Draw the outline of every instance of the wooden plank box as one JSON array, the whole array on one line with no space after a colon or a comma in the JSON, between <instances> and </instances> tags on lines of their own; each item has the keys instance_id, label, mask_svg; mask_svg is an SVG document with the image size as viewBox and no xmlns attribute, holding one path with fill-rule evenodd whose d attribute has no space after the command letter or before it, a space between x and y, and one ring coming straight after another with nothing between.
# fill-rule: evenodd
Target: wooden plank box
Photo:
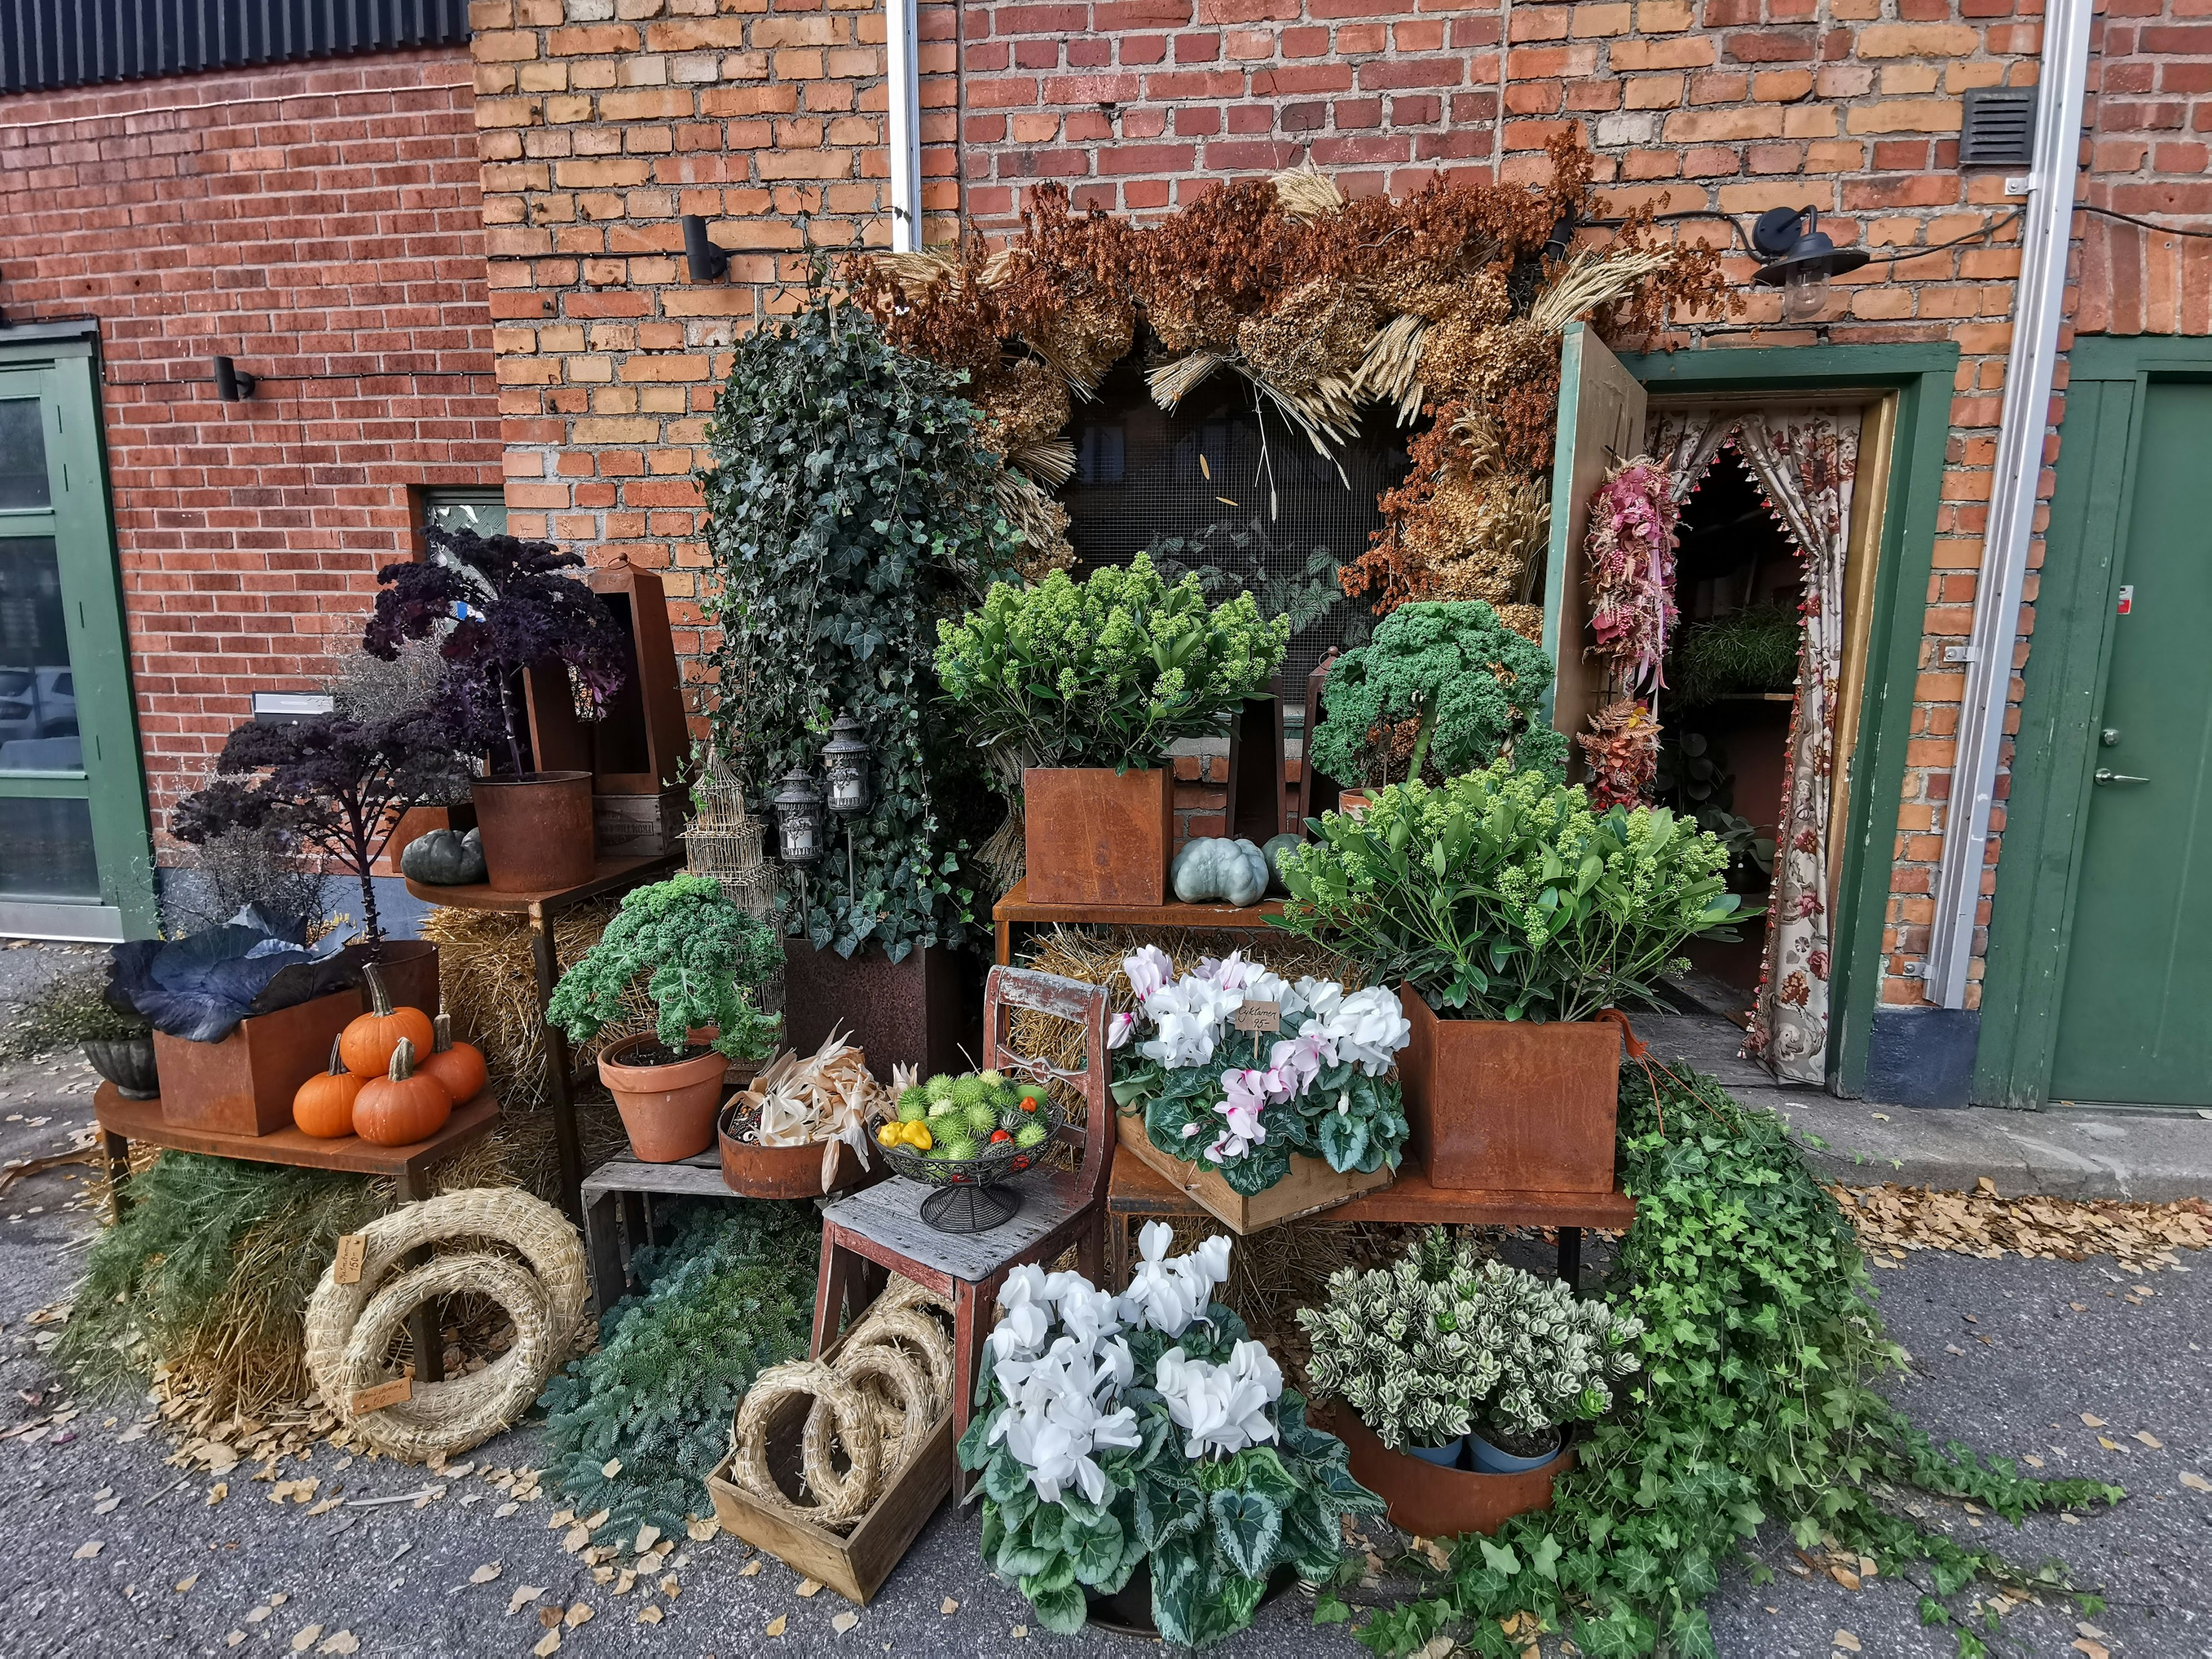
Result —
<instances>
[{"instance_id":1,"label":"wooden plank box","mask_svg":"<svg viewBox=\"0 0 2212 1659\"><path fill-rule=\"evenodd\" d=\"M1388 1167L1368 1174L1336 1172L1322 1158L1294 1154L1288 1174L1275 1185L1249 1197L1234 1190L1220 1175L1201 1165L1176 1160L1151 1143L1140 1115L1123 1114L1116 1115L1120 1149L1138 1158L1239 1236L1247 1236L1341 1205L1363 1194L1390 1187L1395 1176Z\"/></svg>"},{"instance_id":2,"label":"wooden plank box","mask_svg":"<svg viewBox=\"0 0 2212 1659\"><path fill-rule=\"evenodd\" d=\"M292 1127L292 1098L301 1085L327 1066L332 1041L365 1008L362 991L350 988L269 1013L249 1017L219 1042L200 1042L154 1032L157 1068L161 1082L161 1109L165 1121L179 1127L258 1137Z\"/></svg>"},{"instance_id":3,"label":"wooden plank box","mask_svg":"<svg viewBox=\"0 0 2212 1659\"><path fill-rule=\"evenodd\" d=\"M1613 1192L1621 1028L1608 1021L1536 1024L1439 1018L1415 990L1401 987L1401 1000L1411 1026L1411 1040L1399 1060L1413 1148L1436 1188L1599 1194Z\"/></svg>"},{"instance_id":4,"label":"wooden plank box","mask_svg":"<svg viewBox=\"0 0 2212 1659\"><path fill-rule=\"evenodd\" d=\"M847 1536L762 1504L732 1480L732 1453L707 1479L720 1526L858 1604L865 1605L879 1589L952 1488L955 1469L952 1414L948 1405L931 1431L918 1455L909 1460ZM799 1441L811 1400L796 1395L781 1402L769 1421L769 1471L788 1492L799 1487ZM823 1360L833 1364L842 1340L823 1352Z\"/></svg>"},{"instance_id":5,"label":"wooden plank box","mask_svg":"<svg viewBox=\"0 0 2212 1659\"><path fill-rule=\"evenodd\" d=\"M1132 769L1118 775L1110 769L1031 769L1024 774L1024 850L1029 899L1041 904L1159 906L1168 900L1167 874L1173 840L1173 790L1171 769L1164 765L1146 770Z\"/></svg>"}]
</instances>

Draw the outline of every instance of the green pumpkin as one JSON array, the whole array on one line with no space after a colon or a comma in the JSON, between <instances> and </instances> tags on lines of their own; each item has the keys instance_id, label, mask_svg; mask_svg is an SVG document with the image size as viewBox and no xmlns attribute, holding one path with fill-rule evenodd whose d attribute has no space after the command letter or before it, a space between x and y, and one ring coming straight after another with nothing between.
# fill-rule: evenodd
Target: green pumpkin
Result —
<instances>
[{"instance_id":1,"label":"green pumpkin","mask_svg":"<svg viewBox=\"0 0 2212 1659\"><path fill-rule=\"evenodd\" d=\"M1267 890L1267 865L1259 848L1249 841L1202 836L1188 842L1176 857L1170 872L1170 884L1178 901L1194 903L1219 901L1241 908L1258 902Z\"/></svg>"},{"instance_id":2,"label":"green pumpkin","mask_svg":"<svg viewBox=\"0 0 2212 1659\"><path fill-rule=\"evenodd\" d=\"M1261 851L1268 874L1267 891L1272 896L1289 897L1289 890L1280 873L1279 860L1286 854L1304 845L1304 836L1294 833L1283 833L1270 838L1262 845Z\"/></svg>"},{"instance_id":3,"label":"green pumpkin","mask_svg":"<svg viewBox=\"0 0 2212 1659\"><path fill-rule=\"evenodd\" d=\"M471 829L465 835L448 828L428 832L408 843L400 856L400 867L404 876L427 885L449 886L482 883L486 878L486 867L477 830Z\"/></svg>"}]
</instances>

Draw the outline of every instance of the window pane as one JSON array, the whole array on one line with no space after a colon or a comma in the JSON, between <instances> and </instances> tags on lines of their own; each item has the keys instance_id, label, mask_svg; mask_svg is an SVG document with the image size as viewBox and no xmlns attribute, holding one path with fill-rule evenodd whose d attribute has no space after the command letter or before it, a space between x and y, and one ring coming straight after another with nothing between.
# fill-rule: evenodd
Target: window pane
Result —
<instances>
[{"instance_id":1,"label":"window pane","mask_svg":"<svg viewBox=\"0 0 2212 1659\"><path fill-rule=\"evenodd\" d=\"M81 799L0 799L0 899L98 902L100 890L88 802Z\"/></svg>"},{"instance_id":2,"label":"window pane","mask_svg":"<svg viewBox=\"0 0 2212 1659\"><path fill-rule=\"evenodd\" d=\"M73 678L67 653L65 620L54 540L51 538L0 538L0 771L77 771L82 768Z\"/></svg>"},{"instance_id":3,"label":"window pane","mask_svg":"<svg viewBox=\"0 0 2212 1659\"><path fill-rule=\"evenodd\" d=\"M52 506L40 403L34 399L0 400L0 510L42 509Z\"/></svg>"},{"instance_id":4,"label":"window pane","mask_svg":"<svg viewBox=\"0 0 2212 1659\"><path fill-rule=\"evenodd\" d=\"M427 515L430 526L449 531L466 529L488 537L507 533L507 512L501 490L497 489L440 489L425 491Z\"/></svg>"}]
</instances>

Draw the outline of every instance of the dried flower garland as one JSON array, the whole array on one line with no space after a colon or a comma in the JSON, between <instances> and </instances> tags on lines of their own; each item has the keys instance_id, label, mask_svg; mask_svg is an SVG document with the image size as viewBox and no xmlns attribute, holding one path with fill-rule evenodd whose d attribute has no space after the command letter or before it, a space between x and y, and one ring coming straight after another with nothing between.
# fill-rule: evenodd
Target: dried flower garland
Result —
<instances>
[{"instance_id":1,"label":"dried flower garland","mask_svg":"<svg viewBox=\"0 0 2212 1659\"><path fill-rule=\"evenodd\" d=\"M1678 612L1674 597L1678 510L1666 470L1647 455L1624 462L1612 470L1590 501L1585 544L1591 594L1591 628L1596 640L1589 653L1610 663L1617 689L1631 694L1662 686L1662 663Z\"/></svg>"},{"instance_id":2,"label":"dried flower garland","mask_svg":"<svg viewBox=\"0 0 2212 1659\"><path fill-rule=\"evenodd\" d=\"M1631 697L1614 700L1590 717L1590 730L1576 737L1589 770L1584 785L1591 806L1601 813L1616 805L1632 809L1650 803L1655 785L1661 727L1644 703Z\"/></svg>"},{"instance_id":3,"label":"dried flower garland","mask_svg":"<svg viewBox=\"0 0 2212 1659\"><path fill-rule=\"evenodd\" d=\"M1044 183L1027 194L1021 235L1011 247L860 258L852 268L855 295L898 347L969 372L988 446L1009 463L1005 504L1039 572L1069 561L1065 521L1046 491L1065 480L1050 446L1072 410L1149 328L1148 380L1155 402L1170 411L1210 376L1226 371L1246 378L1261 403L1331 459L1370 402L1395 409L1401 425L1429 415L1408 480L1380 500L1386 522L1369 550L1340 571L1342 589L1383 614L1410 598L1480 597L1515 607L1525 604L1547 530L1549 471L1559 390L1559 337L1571 321L1595 317L1612 332L1649 331L1668 309L1722 313L1729 304L1716 258L1704 247L1661 245L1648 210L1624 222L1612 246L1559 260L1551 244L1560 226L1589 220L1591 155L1571 132L1551 145L1552 179L1540 187L1432 180L1407 198L1350 198L1310 162L1270 178L1224 184L1152 226L1073 210L1065 187Z\"/></svg>"}]
</instances>

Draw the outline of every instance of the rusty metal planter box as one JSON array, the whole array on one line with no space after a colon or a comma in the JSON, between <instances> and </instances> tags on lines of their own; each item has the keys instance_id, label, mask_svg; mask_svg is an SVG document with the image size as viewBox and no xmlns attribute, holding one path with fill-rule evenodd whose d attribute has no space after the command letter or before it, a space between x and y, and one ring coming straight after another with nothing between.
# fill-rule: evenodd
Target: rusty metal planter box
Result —
<instances>
[{"instance_id":1,"label":"rusty metal planter box","mask_svg":"<svg viewBox=\"0 0 2212 1659\"><path fill-rule=\"evenodd\" d=\"M1024 849L1029 900L1034 903L1163 905L1168 898L1167 874L1173 839L1172 769L1164 765L1117 775L1109 769L1035 769L1024 773Z\"/></svg>"},{"instance_id":2,"label":"rusty metal planter box","mask_svg":"<svg viewBox=\"0 0 2212 1659\"><path fill-rule=\"evenodd\" d=\"M1399 1059L1413 1149L1436 1188L1595 1194L1613 1192L1620 1047L1620 1026L1605 1021L1537 1024L1440 1018L1411 988L1401 988L1401 998L1412 1029L1411 1042Z\"/></svg>"}]
</instances>

